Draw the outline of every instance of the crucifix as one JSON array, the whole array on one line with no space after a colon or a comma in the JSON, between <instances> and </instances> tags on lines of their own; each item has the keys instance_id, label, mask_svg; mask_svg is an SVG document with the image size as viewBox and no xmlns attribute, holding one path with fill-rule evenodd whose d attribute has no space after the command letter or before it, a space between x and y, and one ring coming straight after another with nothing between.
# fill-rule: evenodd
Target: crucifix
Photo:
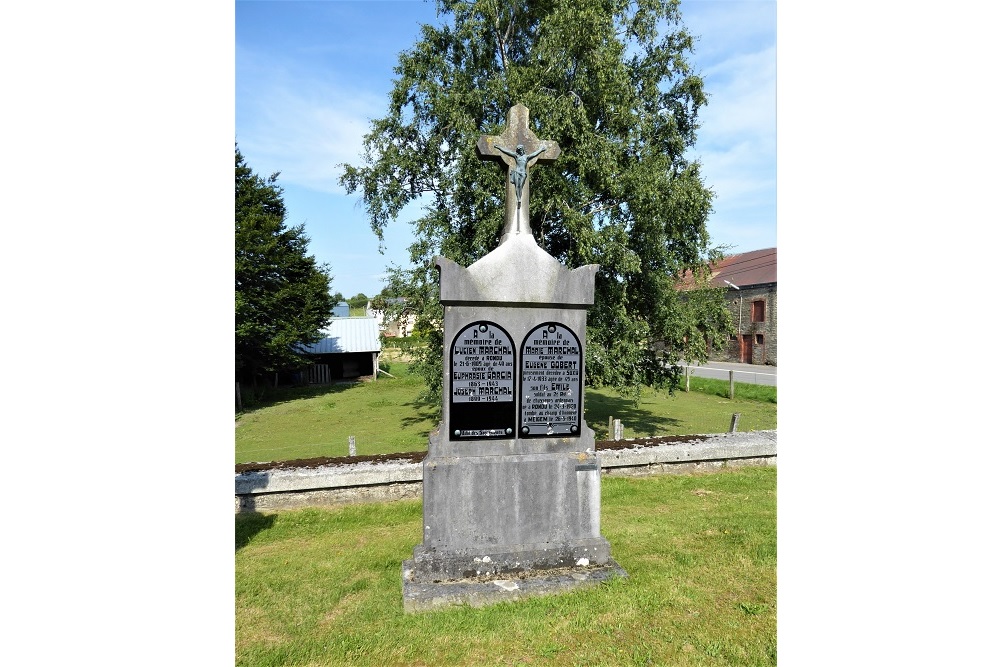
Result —
<instances>
[{"instance_id":1,"label":"crucifix","mask_svg":"<svg viewBox=\"0 0 1000 667\"><path fill-rule=\"evenodd\" d=\"M530 192L528 169L536 163L551 163L560 155L560 148L556 142L538 139L528 126L529 109L522 104L518 104L510 109L506 129L498 136L482 135L475 146L480 159L495 161L506 167L507 174L504 227L500 243L507 241L511 234L527 233L531 237L529 200Z\"/></svg>"}]
</instances>

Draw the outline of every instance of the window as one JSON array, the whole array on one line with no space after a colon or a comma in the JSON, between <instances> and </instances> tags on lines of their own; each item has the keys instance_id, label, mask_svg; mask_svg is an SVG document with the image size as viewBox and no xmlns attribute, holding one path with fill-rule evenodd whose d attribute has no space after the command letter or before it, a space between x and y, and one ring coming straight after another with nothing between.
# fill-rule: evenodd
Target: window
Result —
<instances>
[{"instance_id":1,"label":"window","mask_svg":"<svg viewBox=\"0 0 1000 667\"><path fill-rule=\"evenodd\" d=\"M757 300L752 302L752 322L765 322L765 300Z\"/></svg>"},{"instance_id":2,"label":"window","mask_svg":"<svg viewBox=\"0 0 1000 667\"><path fill-rule=\"evenodd\" d=\"M764 343L764 335L759 333L755 335L756 344L759 345L763 345Z\"/></svg>"}]
</instances>

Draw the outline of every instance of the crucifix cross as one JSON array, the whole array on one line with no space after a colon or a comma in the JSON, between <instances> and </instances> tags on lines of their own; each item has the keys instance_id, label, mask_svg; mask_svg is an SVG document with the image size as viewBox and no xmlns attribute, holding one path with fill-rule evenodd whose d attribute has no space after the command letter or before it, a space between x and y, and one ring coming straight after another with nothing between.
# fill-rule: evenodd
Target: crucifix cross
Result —
<instances>
[{"instance_id":1,"label":"crucifix cross","mask_svg":"<svg viewBox=\"0 0 1000 667\"><path fill-rule=\"evenodd\" d=\"M530 193L528 169L536 163L551 163L560 155L560 148L556 142L538 139L528 126L529 109L522 104L517 104L509 110L507 125L502 134L495 136L482 135L476 145L477 153L481 159L495 161L506 167L507 179L506 190L504 228L501 238L501 244L512 234L526 233L531 236L529 201Z\"/></svg>"}]
</instances>

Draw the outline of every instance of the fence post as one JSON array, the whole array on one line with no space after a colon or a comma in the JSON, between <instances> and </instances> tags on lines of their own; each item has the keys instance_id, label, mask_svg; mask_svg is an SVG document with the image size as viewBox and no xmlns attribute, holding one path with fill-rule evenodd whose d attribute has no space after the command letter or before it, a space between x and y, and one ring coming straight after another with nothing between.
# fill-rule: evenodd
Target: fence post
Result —
<instances>
[{"instance_id":1,"label":"fence post","mask_svg":"<svg viewBox=\"0 0 1000 667\"><path fill-rule=\"evenodd\" d=\"M729 380L730 384L729 395L730 400L734 399L735 391L734 375L734 371L730 369L729 374Z\"/></svg>"},{"instance_id":2,"label":"fence post","mask_svg":"<svg viewBox=\"0 0 1000 667\"><path fill-rule=\"evenodd\" d=\"M685 392L690 392L690 366L685 366L684 375L685 373Z\"/></svg>"},{"instance_id":3,"label":"fence post","mask_svg":"<svg viewBox=\"0 0 1000 667\"><path fill-rule=\"evenodd\" d=\"M613 416L609 414L608 421L608 440L614 440L613 421Z\"/></svg>"},{"instance_id":4,"label":"fence post","mask_svg":"<svg viewBox=\"0 0 1000 667\"><path fill-rule=\"evenodd\" d=\"M622 424L620 419L614 419L614 440L618 441L623 439L623 429Z\"/></svg>"},{"instance_id":5,"label":"fence post","mask_svg":"<svg viewBox=\"0 0 1000 667\"><path fill-rule=\"evenodd\" d=\"M351 435L349 438L349 456L356 456L356 451L355 436Z\"/></svg>"},{"instance_id":6,"label":"fence post","mask_svg":"<svg viewBox=\"0 0 1000 667\"><path fill-rule=\"evenodd\" d=\"M736 433L741 413L737 412L733 413L730 428L728 433Z\"/></svg>"}]
</instances>

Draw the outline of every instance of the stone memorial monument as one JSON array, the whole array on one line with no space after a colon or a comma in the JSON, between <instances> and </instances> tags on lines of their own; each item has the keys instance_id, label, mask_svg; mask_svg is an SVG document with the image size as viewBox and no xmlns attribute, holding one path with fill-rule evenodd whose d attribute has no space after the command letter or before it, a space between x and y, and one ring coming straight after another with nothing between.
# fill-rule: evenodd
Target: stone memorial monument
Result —
<instances>
[{"instance_id":1,"label":"stone memorial monument","mask_svg":"<svg viewBox=\"0 0 1000 667\"><path fill-rule=\"evenodd\" d=\"M529 225L530 167L555 161L561 151L557 143L538 139L528 127L528 109L519 104L511 109L503 135L480 137L476 150L482 159L498 161L506 170L505 224L498 248L467 268L443 257L437 257L444 317L443 420L431 437L423 468L423 542L402 565L404 610L418 611L451 604L481 605L526 596L540 595L595 584L614 575L627 576L611 557L609 542L600 535L600 464L596 455L594 434L583 419L586 310L593 302L596 264L569 270L536 244Z\"/></svg>"}]
</instances>

